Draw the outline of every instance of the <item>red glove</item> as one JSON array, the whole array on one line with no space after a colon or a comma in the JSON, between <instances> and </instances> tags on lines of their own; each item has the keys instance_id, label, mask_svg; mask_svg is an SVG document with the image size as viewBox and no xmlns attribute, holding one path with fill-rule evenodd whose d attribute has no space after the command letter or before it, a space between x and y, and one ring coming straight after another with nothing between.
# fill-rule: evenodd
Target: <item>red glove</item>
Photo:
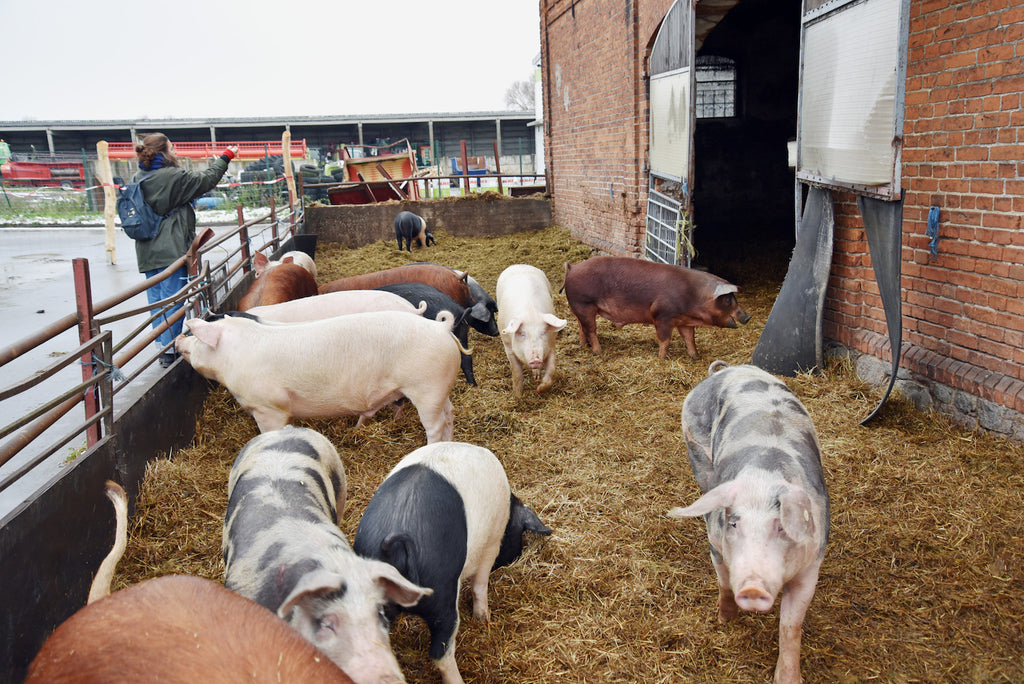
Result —
<instances>
[{"instance_id":1,"label":"red glove","mask_svg":"<svg viewBox=\"0 0 1024 684\"><path fill-rule=\"evenodd\" d=\"M221 156L225 156L229 162L234 158L235 154L234 150L230 146L223 151Z\"/></svg>"}]
</instances>

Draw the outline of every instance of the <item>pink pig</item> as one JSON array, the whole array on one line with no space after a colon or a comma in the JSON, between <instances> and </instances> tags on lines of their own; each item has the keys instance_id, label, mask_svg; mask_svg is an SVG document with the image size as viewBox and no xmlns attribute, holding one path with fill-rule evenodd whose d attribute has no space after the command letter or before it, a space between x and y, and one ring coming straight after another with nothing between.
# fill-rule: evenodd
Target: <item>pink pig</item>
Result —
<instances>
[{"instance_id":1,"label":"pink pig","mask_svg":"<svg viewBox=\"0 0 1024 684\"><path fill-rule=\"evenodd\" d=\"M519 264L510 266L500 274L496 287L496 297L498 309L498 327L504 348L512 369L513 392L516 397L522 396L524 369L528 367L534 376L541 378L535 392L542 393L552 387L555 364L555 344L557 333L565 327L567 321L555 315L549 280L541 270L531 265Z\"/></svg>"}]
</instances>

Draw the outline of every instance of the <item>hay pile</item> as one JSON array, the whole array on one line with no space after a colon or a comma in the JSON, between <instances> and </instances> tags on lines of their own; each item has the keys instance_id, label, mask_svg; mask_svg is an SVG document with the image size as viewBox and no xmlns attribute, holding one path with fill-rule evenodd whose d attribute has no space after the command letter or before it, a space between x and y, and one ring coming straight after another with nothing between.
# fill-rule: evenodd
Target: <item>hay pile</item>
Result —
<instances>
[{"instance_id":1,"label":"hay pile","mask_svg":"<svg viewBox=\"0 0 1024 684\"><path fill-rule=\"evenodd\" d=\"M478 387L468 387L460 376L451 396L455 409L455 439L486 446L502 459L515 492L556 532L548 539L531 539L522 560L491 575L491 625L476 624L464 598L457 650L459 667L468 682L763 682L771 679L777 654L778 608L766 615L746 614L724 627L716 623L717 588L702 521L670 522L663 513L698 497L678 425L681 402L716 357L738 364L748 360L777 293L785 263L766 258L737 269L741 303L754 319L740 330L697 329L698 361L691 360L677 335L667 361L660 361L653 328L633 326L619 330L599 321L603 355L597 358L578 344L578 327L561 294L555 297L557 313L570 321L557 346L557 379L550 394L512 399L509 367L498 340L471 333ZM1024 447L960 430L895 398L870 428L857 425L877 405L880 393L856 380L847 362L833 358L823 374L787 379L817 423L832 501L832 537L817 590L804 625L803 672L807 682L916 681L1023 681L1024 675L1022 635L1024 567ZM238 451L258 430L223 388L216 389L204 408L195 445L151 466L133 521L128 554L120 567L118 587L174 571L223 580L220 546L228 469ZM584 260L591 252L556 227L544 231L493 239L458 239L439 232L434 248L401 253L392 241L350 251L320 244L316 258L321 281L426 259L466 269L492 294L499 272L512 263L530 263L546 271L556 291L562 283L563 262ZM353 418L301 422L326 434L338 448L347 470L350 496L343 527L351 539L366 502L394 462L426 441L412 406L397 422L386 409L358 431ZM428 632L417 618L400 618L392 629L392 645L410 682L440 682L427 654Z\"/></svg>"}]
</instances>

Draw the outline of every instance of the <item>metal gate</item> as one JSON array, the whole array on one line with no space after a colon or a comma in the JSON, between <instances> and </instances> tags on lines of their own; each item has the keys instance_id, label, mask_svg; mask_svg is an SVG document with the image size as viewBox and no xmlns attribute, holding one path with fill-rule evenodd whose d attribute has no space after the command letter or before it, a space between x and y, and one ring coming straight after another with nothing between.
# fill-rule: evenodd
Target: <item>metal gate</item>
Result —
<instances>
[{"instance_id":1,"label":"metal gate","mask_svg":"<svg viewBox=\"0 0 1024 684\"><path fill-rule=\"evenodd\" d=\"M668 264L690 266L690 251L689 246L692 242L692 225L684 219L681 201L655 190L653 178L648 193L644 258L649 260Z\"/></svg>"}]
</instances>

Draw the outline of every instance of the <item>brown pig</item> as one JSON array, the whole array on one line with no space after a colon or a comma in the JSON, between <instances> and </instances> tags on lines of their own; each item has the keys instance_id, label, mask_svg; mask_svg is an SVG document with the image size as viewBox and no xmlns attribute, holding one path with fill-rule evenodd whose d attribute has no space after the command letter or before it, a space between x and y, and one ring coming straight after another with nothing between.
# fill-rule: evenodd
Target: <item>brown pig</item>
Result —
<instances>
[{"instance_id":1,"label":"brown pig","mask_svg":"<svg viewBox=\"0 0 1024 684\"><path fill-rule=\"evenodd\" d=\"M564 289L570 308L580 323L580 341L585 347L588 343L596 355L602 353L596 330L596 317L601 316L619 327L634 323L654 324L659 345L659 356L666 358L673 329L678 329L691 357L698 358L694 337L694 329L702 325L735 328L738 323L746 324L751 318L739 305L735 295L739 288L712 274L682 267L626 257L597 256L575 265L565 264Z\"/></svg>"},{"instance_id":2,"label":"brown pig","mask_svg":"<svg viewBox=\"0 0 1024 684\"><path fill-rule=\"evenodd\" d=\"M254 262L255 278L246 293L239 302L237 310L245 311L258 306L267 306L312 296L318 293L315 277L316 270L314 262L302 252L290 252L283 257L281 261L270 261L261 253L257 252Z\"/></svg>"},{"instance_id":3,"label":"brown pig","mask_svg":"<svg viewBox=\"0 0 1024 684\"><path fill-rule=\"evenodd\" d=\"M467 283L467 273L456 274L453 270L441 265L429 263L414 263L379 271L340 278L320 286L319 294L356 289L373 289L398 283L417 282L428 285L446 294L463 307L471 306L475 303Z\"/></svg>"}]
</instances>

